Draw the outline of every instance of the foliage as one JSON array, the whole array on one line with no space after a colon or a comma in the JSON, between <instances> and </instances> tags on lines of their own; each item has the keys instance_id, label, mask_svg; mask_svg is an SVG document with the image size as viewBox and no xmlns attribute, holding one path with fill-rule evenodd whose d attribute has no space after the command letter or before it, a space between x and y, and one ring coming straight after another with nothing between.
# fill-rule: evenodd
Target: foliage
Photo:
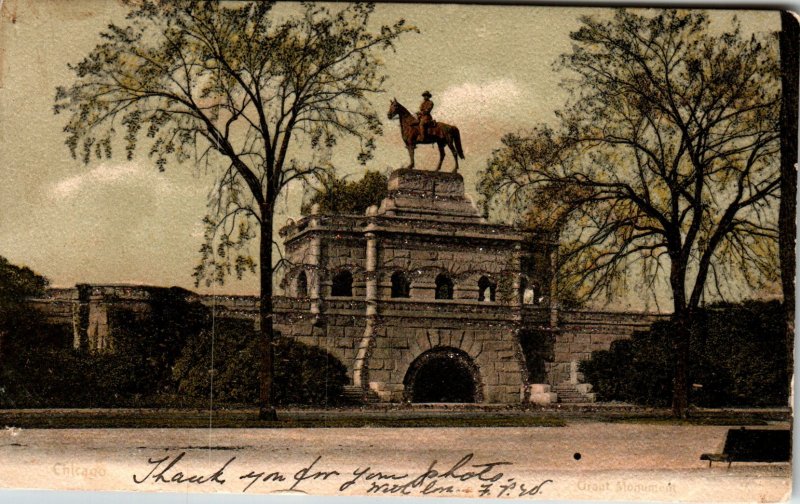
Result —
<instances>
[{"instance_id":1,"label":"foliage","mask_svg":"<svg viewBox=\"0 0 800 504\"><path fill-rule=\"evenodd\" d=\"M38 333L39 319L24 303L27 298L43 296L48 283L47 279L28 268L14 265L0 255L0 356L13 350L21 339L29 338Z\"/></svg>"},{"instance_id":2,"label":"foliage","mask_svg":"<svg viewBox=\"0 0 800 504\"><path fill-rule=\"evenodd\" d=\"M175 393L170 370L191 335L199 332L208 322L207 310L200 304L187 301L188 291L177 288L164 289L152 288L150 292L150 312L146 314L112 307L109 311L109 323L114 333L114 352L95 352L43 344L48 340L47 333L58 329L39 325L20 335L13 349L5 357L2 373L3 392L0 396L0 407L83 407L138 406L156 403L159 395Z\"/></svg>"},{"instance_id":3,"label":"foliage","mask_svg":"<svg viewBox=\"0 0 800 504\"><path fill-rule=\"evenodd\" d=\"M120 355L102 354L90 354L69 349L50 349L28 348L11 356L4 365L1 373L3 386L0 390L0 408L41 407L91 407L140 406L139 400L148 393L146 376L140 375L135 362Z\"/></svg>"},{"instance_id":4,"label":"foliage","mask_svg":"<svg viewBox=\"0 0 800 504\"><path fill-rule=\"evenodd\" d=\"M6 303L19 303L24 299L30 297L43 296L48 285L47 279L28 268L28 267L12 265L5 257L0 256L0 301L4 307Z\"/></svg>"},{"instance_id":5,"label":"foliage","mask_svg":"<svg viewBox=\"0 0 800 504\"><path fill-rule=\"evenodd\" d=\"M592 384L601 401L617 400L646 405L663 407L669 405L672 392L672 367L674 360L674 352L669 340L663 336L671 331L671 324L657 321L649 332L637 333L629 340L620 340L613 342L609 350L593 351L590 360L581 362L580 369L586 381Z\"/></svg>"},{"instance_id":6,"label":"foliage","mask_svg":"<svg viewBox=\"0 0 800 504\"><path fill-rule=\"evenodd\" d=\"M537 126L528 133L507 134L482 173L479 189L488 208L509 204L530 226L559 228L564 244L560 252L561 270L567 273L560 288L576 287L586 297L614 290L633 263L642 267L647 285L654 287L656 278L670 279L677 310L697 306L710 276L715 287L741 273L754 285L775 279L776 208L779 180L777 159L779 95L776 43L742 36L738 23L725 33L713 35L704 12L667 10L648 16L620 9L610 21L582 17L582 28L572 33L573 52L563 55L557 68L573 72L565 84L573 94L559 114L557 127Z\"/></svg>"},{"instance_id":7,"label":"foliage","mask_svg":"<svg viewBox=\"0 0 800 504\"><path fill-rule=\"evenodd\" d=\"M550 331L525 329L520 331L519 338L521 350L526 363L526 368L528 373L527 380L530 383L546 383L546 379L547 371L545 367L545 362L552 362L554 359L554 334Z\"/></svg>"},{"instance_id":8,"label":"foliage","mask_svg":"<svg viewBox=\"0 0 800 504\"><path fill-rule=\"evenodd\" d=\"M557 126L537 125L529 133L507 134L482 173L479 186L486 208L509 203L532 227L547 228L561 235L557 288L592 300L602 293L610 297L625 287L633 271L641 273L641 290L654 295L664 283L671 289L675 329L668 337L676 343L673 410L679 416L686 410L688 389L687 373L691 318L707 291L723 299L744 285L756 288L777 280L777 199L779 194L780 76L775 39L744 38L737 20L729 30L718 35L711 31L708 15L702 11L666 10L640 14L620 8L610 21L581 16L582 27L571 33L573 51L562 56L557 68L570 72L563 84L571 93L568 103L557 114Z\"/></svg>"},{"instance_id":9,"label":"foliage","mask_svg":"<svg viewBox=\"0 0 800 504\"><path fill-rule=\"evenodd\" d=\"M740 406L783 406L787 404L789 378L787 374L784 325L781 305L777 302L760 302L750 301L739 305L721 304L702 310L694 319L689 375L692 384L702 385L693 389L692 402L698 406L711 407ZM637 333L629 340L615 341L609 350L593 352L590 360L582 362L580 369L586 381L592 383L601 400L617 400L653 406L667 406L671 400L674 353L669 336L674 329L671 323L660 322L653 325L649 332Z\"/></svg>"},{"instance_id":10,"label":"foliage","mask_svg":"<svg viewBox=\"0 0 800 504\"><path fill-rule=\"evenodd\" d=\"M387 196L387 186L388 180L386 176L377 171L367 170L359 181L349 181L344 178L336 177L334 172L329 172L319 177L320 187L311 187L307 193L308 197L301 210L302 215L310 215L312 206L319 205L319 212L323 214L348 214L363 215L371 205L380 205L381 201Z\"/></svg>"},{"instance_id":11,"label":"foliage","mask_svg":"<svg viewBox=\"0 0 800 504\"><path fill-rule=\"evenodd\" d=\"M111 310L109 314L109 322L114 332L114 352L119 360L133 365L142 383L140 388L150 395L169 394L175 391L171 370L186 345L194 335L210 326L211 320L209 309L199 302L188 299L189 291L176 287L164 289L160 288L148 288L150 297L149 311L145 316L129 310Z\"/></svg>"},{"instance_id":12,"label":"foliage","mask_svg":"<svg viewBox=\"0 0 800 504\"><path fill-rule=\"evenodd\" d=\"M70 66L78 78L72 86L57 88L55 111L71 113L65 130L71 154L87 163L93 158L111 157L116 136L123 136L128 159L142 147L163 171L169 160L216 166L215 154L228 165L212 195L207 223L209 232L196 278L220 281L235 268L237 274L255 269L255 262L239 245L253 237L252 227L271 220L275 198L288 183L306 180L319 171L319 156L326 156L341 137L355 137L359 142L358 160L365 162L371 157L375 136L381 134L381 124L366 96L381 92L386 76L380 73L379 51L393 49L396 38L413 29L402 20L373 32L369 28L373 4L350 4L336 11L309 3L302 6L299 14L277 19L271 2L228 3L216 1L132 2L127 26L110 25L100 36L104 39L80 63ZM308 159L296 159L291 148L296 141L304 141ZM233 249L232 258L224 252Z\"/></svg>"},{"instance_id":13,"label":"foliage","mask_svg":"<svg viewBox=\"0 0 800 504\"><path fill-rule=\"evenodd\" d=\"M186 345L183 353L176 363L173 372L179 395L197 398L210 398L213 376L213 396L215 401L252 404L258 395L258 358L261 351L256 333L249 323L235 324L229 321L224 325L218 326L214 332L207 330L201 332ZM348 383L346 367L337 359L320 348L308 346L288 338L277 338L275 345L276 365L275 384L275 404L331 405L340 401L343 386Z\"/></svg>"},{"instance_id":14,"label":"foliage","mask_svg":"<svg viewBox=\"0 0 800 504\"><path fill-rule=\"evenodd\" d=\"M147 316L128 311L112 311L109 319L115 331L114 352L91 352L66 348L44 348L28 343L7 356L0 371L0 408L41 407L126 407L159 406L170 407L208 405L213 358L214 402L218 404L254 404L258 396L259 383L257 374L260 342L250 323L225 322L217 325L212 347L210 319L206 307L186 300L186 290L174 289L155 289L151 292L152 312ZM278 371L275 378L277 404L336 404L348 379L345 366L323 350L286 339L280 339L276 344Z\"/></svg>"},{"instance_id":15,"label":"foliage","mask_svg":"<svg viewBox=\"0 0 800 504\"><path fill-rule=\"evenodd\" d=\"M129 160L137 150L144 148L162 171L170 160L208 168L225 167L209 197L205 239L194 274L196 283L222 283L228 275L260 271L261 297L259 318L263 346L272 348L273 217L278 197L290 183L307 181L319 172L341 138L355 139L359 144L357 159L364 164L372 157L375 137L381 133L381 122L367 97L384 91L381 52L393 49L398 36L416 30L401 19L392 24L370 29L374 4L350 3L335 10L310 3L301 4L297 15L273 16L273 2L255 2L126 0L131 7L126 26L112 24L101 34L102 40L81 62L70 66L78 79L70 86L56 89L55 112L70 113L64 131L71 154L87 163L93 158L111 157L116 137L122 137ZM269 392L273 371L271 353L263 353L261 415L273 415ZM252 257L248 243L258 236L258 257Z\"/></svg>"}]
</instances>

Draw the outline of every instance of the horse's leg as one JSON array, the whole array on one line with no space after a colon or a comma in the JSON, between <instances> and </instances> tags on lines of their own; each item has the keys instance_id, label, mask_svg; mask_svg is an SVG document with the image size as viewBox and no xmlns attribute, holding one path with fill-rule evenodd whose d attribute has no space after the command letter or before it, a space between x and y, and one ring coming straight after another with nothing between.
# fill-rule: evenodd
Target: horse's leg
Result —
<instances>
[{"instance_id":1,"label":"horse's leg","mask_svg":"<svg viewBox=\"0 0 800 504\"><path fill-rule=\"evenodd\" d=\"M415 146L413 145L407 145L407 148L409 153L410 161L410 165L406 168L409 169L414 169L415 165L415 158L414 154Z\"/></svg>"},{"instance_id":2,"label":"horse's leg","mask_svg":"<svg viewBox=\"0 0 800 504\"><path fill-rule=\"evenodd\" d=\"M437 142L437 144L439 152L440 158L439 156L439 161L437 166L436 171L440 171L443 161L445 154L444 147L443 143L439 142Z\"/></svg>"},{"instance_id":3,"label":"horse's leg","mask_svg":"<svg viewBox=\"0 0 800 504\"><path fill-rule=\"evenodd\" d=\"M455 162L455 167L453 173L458 173L459 165L457 152L453 142L452 141L448 143L450 150Z\"/></svg>"}]
</instances>

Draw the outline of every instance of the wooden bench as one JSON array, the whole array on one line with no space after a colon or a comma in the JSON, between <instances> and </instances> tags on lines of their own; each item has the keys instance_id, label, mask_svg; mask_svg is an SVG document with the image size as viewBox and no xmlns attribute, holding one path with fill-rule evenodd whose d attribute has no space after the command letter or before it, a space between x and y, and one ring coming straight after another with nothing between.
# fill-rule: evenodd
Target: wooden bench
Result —
<instances>
[{"instance_id":1,"label":"wooden bench","mask_svg":"<svg viewBox=\"0 0 800 504\"><path fill-rule=\"evenodd\" d=\"M789 462L791 457L791 431L786 429L747 429L743 427L739 429L728 429L722 453L713 454L709 453L702 454L700 460L709 460L709 468L714 461L721 462L728 462L728 469L733 462Z\"/></svg>"}]
</instances>

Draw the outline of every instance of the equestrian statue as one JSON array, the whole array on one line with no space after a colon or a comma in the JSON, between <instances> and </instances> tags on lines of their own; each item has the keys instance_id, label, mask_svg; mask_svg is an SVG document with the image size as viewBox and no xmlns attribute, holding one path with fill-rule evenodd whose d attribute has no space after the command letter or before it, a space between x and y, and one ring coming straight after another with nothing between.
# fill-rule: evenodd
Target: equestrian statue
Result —
<instances>
[{"instance_id":1,"label":"equestrian statue","mask_svg":"<svg viewBox=\"0 0 800 504\"><path fill-rule=\"evenodd\" d=\"M410 165L406 168L413 169L415 165L414 152L417 144L437 144L439 151L439 160L436 171L440 171L445 154L444 146L448 146L451 152L455 162L454 172L458 172L458 158L465 159L461 143L460 133L457 127L433 120L431 116L433 105L430 92L426 91L422 94L424 99L416 116L410 112L395 99L391 100L388 115L389 120L399 115L402 139L409 153L410 159Z\"/></svg>"}]
</instances>

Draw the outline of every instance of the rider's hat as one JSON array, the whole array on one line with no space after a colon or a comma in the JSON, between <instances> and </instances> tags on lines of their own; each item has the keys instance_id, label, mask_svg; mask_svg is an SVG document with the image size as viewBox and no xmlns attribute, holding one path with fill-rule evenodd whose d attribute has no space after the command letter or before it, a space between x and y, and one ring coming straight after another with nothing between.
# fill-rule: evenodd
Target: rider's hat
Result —
<instances>
[{"instance_id":1,"label":"rider's hat","mask_svg":"<svg viewBox=\"0 0 800 504\"><path fill-rule=\"evenodd\" d=\"M431 93L427 90L422 93L422 97L427 98L428 98L432 97Z\"/></svg>"}]
</instances>

